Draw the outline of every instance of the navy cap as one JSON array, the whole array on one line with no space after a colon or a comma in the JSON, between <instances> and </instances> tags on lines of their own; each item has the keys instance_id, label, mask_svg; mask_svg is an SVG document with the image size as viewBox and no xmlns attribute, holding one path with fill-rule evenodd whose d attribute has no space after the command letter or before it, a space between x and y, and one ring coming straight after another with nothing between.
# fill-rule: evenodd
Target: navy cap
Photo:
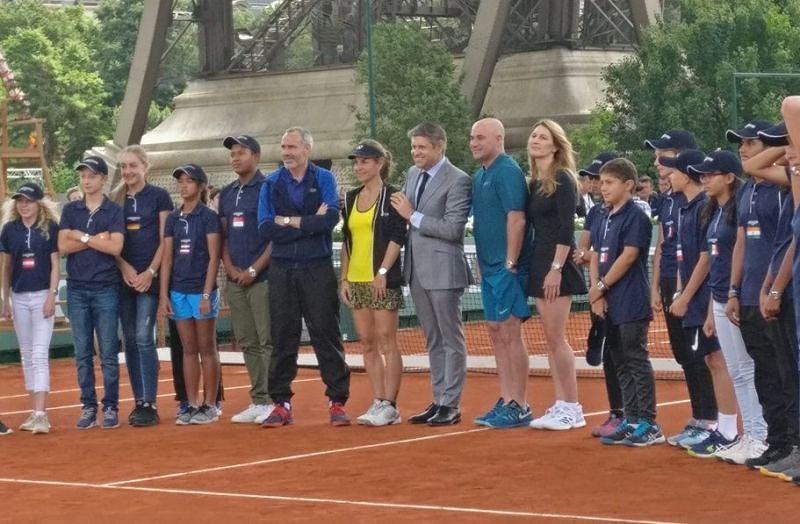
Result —
<instances>
[{"instance_id":1,"label":"navy cap","mask_svg":"<svg viewBox=\"0 0 800 524\"><path fill-rule=\"evenodd\" d=\"M702 151L692 149L691 149L680 152L676 157L666 157L662 156L658 157L658 163L665 167L677 169L683 173L689 175L688 170L688 166L699 164L703 162L706 156Z\"/></svg>"},{"instance_id":2,"label":"navy cap","mask_svg":"<svg viewBox=\"0 0 800 524\"><path fill-rule=\"evenodd\" d=\"M758 138L761 139L764 144L770 147L780 147L789 145L788 138L788 132L784 122L780 122L777 124L764 130L758 132Z\"/></svg>"},{"instance_id":3,"label":"navy cap","mask_svg":"<svg viewBox=\"0 0 800 524\"><path fill-rule=\"evenodd\" d=\"M688 170L690 175L695 174L698 178L701 174L721 172L722 173L732 173L737 176L740 176L742 172L742 165L737 155L729 151L723 150L718 150L711 153L705 157L702 163L689 166Z\"/></svg>"},{"instance_id":4,"label":"navy cap","mask_svg":"<svg viewBox=\"0 0 800 524\"><path fill-rule=\"evenodd\" d=\"M755 120L747 123L743 128L736 130L730 129L726 131L726 140L733 143L740 143L745 139L760 139L758 132L772 127L775 123L763 120Z\"/></svg>"},{"instance_id":5,"label":"navy cap","mask_svg":"<svg viewBox=\"0 0 800 524\"><path fill-rule=\"evenodd\" d=\"M104 175L108 175L108 167L105 161L101 157L97 156L88 156L81 161L74 169L79 170L84 167L96 173Z\"/></svg>"},{"instance_id":6,"label":"navy cap","mask_svg":"<svg viewBox=\"0 0 800 524\"><path fill-rule=\"evenodd\" d=\"M606 348L607 332L607 327L606 320L596 315L591 314L591 325L587 340L587 349L585 357L588 364L592 366L599 366L603 360L603 354Z\"/></svg>"},{"instance_id":7,"label":"navy cap","mask_svg":"<svg viewBox=\"0 0 800 524\"><path fill-rule=\"evenodd\" d=\"M232 149L233 145L238 144L249 149L256 154L260 154L261 150L259 142L251 136L247 135L238 135L236 136L229 136L224 139L223 144L227 149Z\"/></svg>"},{"instance_id":8,"label":"navy cap","mask_svg":"<svg viewBox=\"0 0 800 524\"><path fill-rule=\"evenodd\" d=\"M205 184L207 184L208 180L204 170L197 164L190 163L180 166L173 171L173 177L177 179L183 174L185 174L195 181Z\"/></svg>"},{"instance_id":9,"label":"navy cap","mask_svg":"<svg viewBox=\"0 0 800 524\"><path fill-rule=\"evenodd\" d=\"M648 139L644 141L645 147L653 150L658 149L667 149L688 150L697 148L696 141L693 133L689 131L681 129L671 129L662 134L660 138L656 139Z\"/></svg>"},{"instance_id":10,"label":"navy cap","mask_svg":"<svg viewBox=\"0 0 800 524\"><path fill-rule=\"evenodd\" d=\"M385 155L377 148L369 144L365 143L359 143L353 150L349 156L348 154L348 159L354 159L358 157L365 158L381 158Z\"/></svg>"},{"instance_id":11,"label":"navy cap","mask_svg":"<svg viewBox=\"0 0 800 524\"><path fill-rule=\"evenodd\" d=\"M24 198L33 201L40 201L44 196L43 190L39 185L32 182L27 182L22 184L11 197L13 199Z\"/></svg>"},{"instance_id":12,"label":"navy cap","mask_svg":"<svg viewBox=\"0 0 800 524\"><path fill-rule=\"evenodd\" d=\"M578 174L581 176L599 177L599 173L603 165L604 165L609 161L620 157L616 152L601 152L586 167L580 170Z\"/></svg>"}]
</instances>

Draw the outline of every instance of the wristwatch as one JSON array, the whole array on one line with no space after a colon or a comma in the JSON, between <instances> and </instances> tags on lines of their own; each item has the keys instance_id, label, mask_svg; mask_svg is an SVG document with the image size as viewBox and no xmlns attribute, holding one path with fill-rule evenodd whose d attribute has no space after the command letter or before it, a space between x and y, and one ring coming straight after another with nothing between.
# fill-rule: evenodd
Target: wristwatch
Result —
<instances>
[{"instance_id":1,"label":"wristwatch","mask_svg":"<svg viewBox=\"0 0 800 524\"><path fill-rule=\"evenodd\" d=\"M781 291L774 290L770 290L768 294L769 298L777 301L781 300L782 295Z\"/></svg>"},{"instance_id":2,"label":"wristwatch","mask_svg":"<svg viewBox=\"0 0 800 524\"><path fill-rule=\"evenodd\" d=\"M557 271L561 271L564 265L556 262L553 262L551 265L551 269Z\"/></svg>"},{"instance_id":3,"label":"wristwatch","mask_svg":"<svg viewBox=\"0 0 800 524\"><path fill-rule=\"evenodd\" d=\"M602 279L597 281L596 286L597 289L602 292L606 291L608 288L608 287Z\"/></svg>"},{"instance_id":4,"label":"wristwatch","mask_svg":"<svg viewBox=\"0 0 800 524\"><path fill-rule=\"evenodd\" d=\"M56 288L54 288L50 290L53 295L57 296L59 292L60 291Z\"/></svg>"},{"instance_id":5,"label":"wristwatch","mask_svg":"<svg viewBox=\"0 0 800 524\"><path fill-rule=\"evenodd\" d=\"M284 217L283 222L284 225L290 225L291 223L291 217Z\"/></svg>"},{"instance_id":6,"label":"wristwatch","mask_svg":"<svg viewBox=\"0 0 800 524\"><path fill-rule=\"evenodd\" d=\"M734 298L738 298L740 295L739 289L734 287L731 287L728 292L728 297L729 299Z\"/></svg>"},{"instance_id":7,"label":"wristwatch","mask_svg":"<svg viewBox=\"0 0 800 524\"><path fill-rule=\"evenodd\" d=\"M384 276L388 273L388 269L387 269L384 267L380 267L378 271L378 275L383 276Z\"/></svg>"},{"instance_id":8,"label":"wristwatch","mask_svg":"<svg viewBox=\"0 0 800 524\"><path fill-rule=\"evenodd\" d=\"M205 300L209 300L210 298L210 294L208 293L203 293L202 295L202 299Z\"/></svg>"},{"instance_id":9,"label":"wristwatch","mask_svg":"<svg viewBox=\"0 0 800 524\"><path fill-rule=\"evenodd\" d=\"M148 267L148 272L153 276L151 277L155 277L157 276L157 272L152 267Z\"/></svg>"},{"instance_id":10,"label":"wristwatch","mask_svg":"<svg viewBox=\"0 0 800 524\"><path fill-rule=\"evenodd\" d=\"M252 277L255 278L257 275L258 274L256 270L253 266L249 266L247 270L248 274Z\"/></svg>"},{"instance_id":11,"label":"wristwatch","mask_svg":"<svg viewBox=\"0 0 800 524\"><path fill-rule=\"evenodd\" d=\"M506 268L510 270L511 269L513 269L517 267L517 262L516 262L512 260L507 260L506 263Z\"/></svg>"},{"instance_id":12,"label":"wristwatch","mask_svg":"<svg viewBox=\"0 0 800 524\"><path fill-rule=\"evenodd\" d=\"M90 235L87 233L83 233L80 238L80 240L83 244L87 244L90 238Z\"/></svg>"}]
</instances>

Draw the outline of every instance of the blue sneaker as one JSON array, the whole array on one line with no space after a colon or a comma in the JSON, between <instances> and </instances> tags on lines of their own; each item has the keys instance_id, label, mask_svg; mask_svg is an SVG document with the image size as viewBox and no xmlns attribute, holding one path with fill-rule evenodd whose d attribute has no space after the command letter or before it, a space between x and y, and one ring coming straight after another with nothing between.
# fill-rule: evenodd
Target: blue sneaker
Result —
<instances>
[{"instance_id":1,"label":"blue sneaker","mask_svg":"<svg viewBox=\"0 0 800 524\"><path fill-rule=\"evenodd\" d=\"M112 407L105 407L103 413L103 418L102 429L113 429L119 427L118 410Z\"/></svg>"},{"instance_id":2,"label":"blue sneaker","mask_svg":"<svg viewBox=\"0 0 800 524\"><path fill-rule=\"evenodd\" d=\"M501 407L492 418L486 419L484 425L496 429L505 429L521 427L527 427L533 419L532 413L529 405L524 408L515 401L512 401Z\"/></svg>"},{"instance_id":3,"label":"blue sneaker","mask_svg":"<svg viewBox=\"0 0 800 524\"><path fill-rule=\"evenodd\" d=\"M666 442L666 440L659 425L646 421L640 420L634 432L628 437L623 440L621 444L631 447L645 447Z\"/></svg>"},{"instance_id":4,"label":"blue sneaker","mask_svg":"<svg viewBox=\"0 0 800 524\"><path fill-rule=\"evenodd\" d=\"M96 407L90 407L84 406L81 411L81 416L75 426L79 429L90 429L96 427L97 411Z\"/></svg>"},{"instance_id":5,"label":"blue sneaker","mask_svg":"<svg viewBox=\"0 0 800 524\"><path fill-rule=\"evenodd\" d=\"M703 427L695 427L692 432L678 443L678 446L688 450L695 446L704 442L711 435L712 431Z\"/></svg>"},{"instance_id":6,"label":"blue sneaker","mask_svg":"<svg viewBox=\"0 0 800 524\"><path fill-rule=\"evenodd\" d=\"M738 440L738 436L730 440L726 439L718 430L711 431L708 437L702 442L690 447L687 451L688 455L700 458L715 458L717 453L729 448L735 444Z\"/></svg>"},{"instance_id":7,"label":"blue sneaker","mask_svg":"<svg viewBox=\"0 0 800 524\"><path fill-rule=\"evenodd\" d=\"M495 416L498 412L505 404L504 399L501 397L491 409L486 413L474 419L474 423L477 425L488 426L487 421Z\"/></svg>"},{"instance_id":8,"label":"blue sneaker","mask_svg":"<svg viewBox=\"0 0 800 524\"><path fill-rule=\"evenodd\" d=\"M605 445L619 445L623 444L625 440L632 436L637 427L630 423L627 418L621 422L614 433L608 436L601 437L600 442Z\"/></svg>"},{"instance_id":9,"label":"blue sneaker","mask_svg":"<svg viewBox=\"0 0 800 524\"><path fill-rule=\"evenodd\" d=\"M188 401L181 400L179 403L178 408L176 414L176 418L187 413L191 407Z\"/></svg>"}]
</instances>

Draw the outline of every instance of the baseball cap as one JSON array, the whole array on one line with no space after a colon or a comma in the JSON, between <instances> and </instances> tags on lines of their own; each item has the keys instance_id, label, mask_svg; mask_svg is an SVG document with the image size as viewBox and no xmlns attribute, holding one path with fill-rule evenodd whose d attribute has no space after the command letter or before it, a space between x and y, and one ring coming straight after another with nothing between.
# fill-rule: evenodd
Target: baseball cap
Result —
<instances>
[{"instance_id":1,"label":"baseball cap","mask_svg":"<svg viewBox=\"0 0 800 524\"><path fill-rule=\"evenodd\" d=\"M691 149L682 151L674 157L669 157L659 156L658 159L659 164L665 167L676 169L689 176L688 167L692 165L701 164L704 160L706 156L704 152L694 149Z\"/></svg>"},{"instance_id":2,"label":"baseball cap","mask_svg":"<svg viewBox=\"0 0 800 524\"><path fill-rule=\"evenodd\" d=\"M223 144L227 149L232 149L233 145L238 144L249 149L256 154L260 154L261 150L259 142L251 136L247 135L237 135L235 136L228 136L224 139Z\"/></svg>"},{"instance_id":3,"label":"baseball cap","mask_svg":"<svg viewBox=\"0 0 800 524\"><path fill-rule=\"evenodd\" d=\"M758 132L758 138L761 139L764 144L770 147L780 147L789 145L788 138L788 132L784 122L780 122L773 126Z\"/></svg>"},{"instance_id":4,"label":"baseball cap","mask_svg":"<svg viewBox=\"0 0 800 524\"><path fill-rule=\"evenodd\" d=\"M79 170L82 168L87 168L93 172L101 174L107 177L108 173L108 167L104 159L98 156L88 156L81 161L76 167L75 170Z\"/></svg>"},{"instance_id":5,"label":"baseball cap","mask_svg":"<svg viewBox=\"0 0 800 524\"><path fill-rule=\"evenodd\" d=\"M587 340L587 349L585 357L588 364L592 366L599 366L603 360L603 355L606 344L607 333L606 320L594 314L591 314L591 325Z\"/></svg>"},{"instance_id":6,"label":"baseball cap","mask_svg":"<svg viewBox=\"0 0 800 524\"><path fill-rule=\"evenodd\" d=\"M207 184L208 180L204 170L198 164L189 163L176 168L173 172L173 177L177 179L180 178L181 174L185 174L195 181L205 184Z\"/></svg>"},{"instance_id":7,"label":"baseball cap","mask_svg":"<svg viewBox=\"0 0 800 524\"><path fill-rule=\"evenodd\" d=\"M693 133L683 129L670 129L656 139L648 139L644 141L645 147L653 150L658 149L675 149L680 150L697 149L696 141Z\"/></svg>"},{"instance_id":8,"label":"baseball cap","mask_svg":"<svg viewBox=\"0 0 800 524\"><path fill-rule=\"evenodd\" d=\"M22 184L11 197L13 199L24 198L33 201L40 201L44 196L42 188L38 185L32 182L27 182Z\"/></svg>"},{"instance_id":9,"label":"baseball cap","mask_svg":"<svg viewBox=\"0 0 800 524\"><path fill-rule=\"evenodd\" d=\"M578 174L581 176L599 177L599 173L603 165L609 161L620 157L616 152L602 152L597 155L586 167L580 170Z\"/></svg>"},{"instance_id":10,"label":"baseball cap","mask_svg":"<svg viewBox=\"0 0 800 524\"><path fill-rule=\"evenodd\" d=\"M693 172L698 176L705 173L714 173L718 172L725 173L732 173L739 177L742 172L742 165L737 155L729 151L723 150L717 150L707 155L704 159L702 163L688 166L689 173Z\"/></svg>"},{"instance_id":11,"label":"baseball cap","mask_svg":"<svg viewBox=\"0 0 800 524\"><path fill-rule=\"evenodd\" d=\"M370 144L364 143L359 143L353 150L347 158L351 160L358 157L365 158L380 158L384 156L382 152L378 149Z\"/></svg>"},{"instance_id":12,"label":"baseball cap","mask_svg":"<svg viewBox=\"0 0 800 524\"><path fill-rule=\"evenodd\" d=\"M740 143L745 139L760 139L757 132L773 127L774 123L764 120L754 120L747 123L743 128L735 130L731 129L726 131L726 140L733 143Z\"/></svg>"}]
</instances>

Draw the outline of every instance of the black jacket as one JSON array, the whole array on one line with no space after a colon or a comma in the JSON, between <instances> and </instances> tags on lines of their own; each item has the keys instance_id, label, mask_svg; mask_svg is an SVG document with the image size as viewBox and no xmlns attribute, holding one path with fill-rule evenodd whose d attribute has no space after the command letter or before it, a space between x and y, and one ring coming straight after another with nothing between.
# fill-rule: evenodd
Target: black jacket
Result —
<instances>
[{"instance_id":1,"label":"black jacket","mask_svg":"<svg viewBox=\"0 0 800 524\"><path fill-rule=\"evenodd\" d=\"M394 187L385 185L378 196L376 212L373 219L373 274L377 273L383 261L389 242L393 241L401 246L405 243L407 232L407 223L396 211L391 204L390 200L391 194L397 191ZM345 193L344 203L342 207L344 247L350 255L352 248L352 239L348 224L348 218L351 212L357 196L363 190L363 186ZM388 268L387 279L387 288L399 288L402 284L401 258L399 255L392 267Z\"/></svg>"}]
</instances>

